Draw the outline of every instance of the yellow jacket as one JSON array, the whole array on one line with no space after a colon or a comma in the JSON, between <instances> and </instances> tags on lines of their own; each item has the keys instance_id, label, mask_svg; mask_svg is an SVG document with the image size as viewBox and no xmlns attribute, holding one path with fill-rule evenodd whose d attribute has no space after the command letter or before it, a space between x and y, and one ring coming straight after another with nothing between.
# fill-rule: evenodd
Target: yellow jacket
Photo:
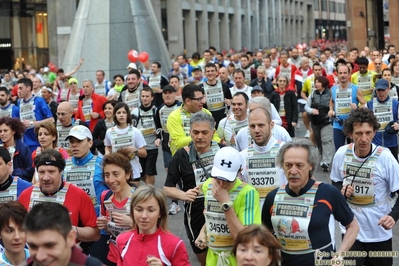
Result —
<instances>
[{"instance_id":1,"label":"yellow jacket","mask_svg":"<svg viewBox=\"0 0 399 266\"><path fill-rule=\"evenodd\" d=\"M177 150L186 146L192 141L189 130L190 128L189 124L189 120L192 115L184 109L184 106L180 106L180 107L172 112L169 116L167 120L167 129L169 134L170 148L173 157ZM221 139L215 130L212 140L220 144ZM203 107L202 111L210 115L212 115L210 111L204 108ZM184 120L182 116L187 116Z\"/></svg>"}]
</instances>

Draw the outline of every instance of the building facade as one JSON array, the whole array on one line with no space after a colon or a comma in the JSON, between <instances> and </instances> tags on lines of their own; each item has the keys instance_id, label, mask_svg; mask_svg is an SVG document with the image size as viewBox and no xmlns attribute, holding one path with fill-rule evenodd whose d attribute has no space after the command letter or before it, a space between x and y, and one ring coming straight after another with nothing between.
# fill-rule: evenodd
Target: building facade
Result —
<instances>
[{"instance_id":1,"label":"building facade","mask_svg":"<svg viewBox=\"0 0 399 266\"><path fill-rule=\"evenodd\" d=\"M211 45L220 51L232 49L239 50L245 48L249 50L268 47L279 46L285 47L294 45L298 43L308 43L314 36L309 33L309 29L314 29L313 0L307 0L206 0L152 0L155 11L158 15L158 20L162 22L162 28L171 55L179 54L184 51L189 55L197 51L201 52Z\"/></svg>"},{"instance_id":2,"label":"building facade","mask_svg":"<svg viewBox=\"0 0 399 266\"><path fill-rule=\"evenodd\" d=\"M317 27L315 27L317 12L314 12L314 0L147 0L151 2L154 13L171 56L183 53L189 55L197 51L201 52L211 45L216 47L220 51L232 49L239 50L245 48L249 50L275 46L287 47L300 43L308 43L315 38ZM27 64L31 65L36 68L51 61L59 67L63 66L65 54L71 34L77 8L81 4L87 4L87 0L0 0L0 7L0 69L14 68L21 69ZM103 0L91 0L89 4L100 5ZM121 33L120 37L121 41L129 36ZM122 1L113 1L111 3L116 5Z\"/></svg>"},{"instance_id":3,"label":"building facade","mask_svg":"<svg viewBox=\"0 0 399 266\"><path fill-rule=\"evenodd\" d=\"M314 39L339 40L347 40L346 17L346 11L345 0L314 0L313 6L314 10L315 26L314 35Z\"/></svg>"},{"instance_id":4,"label":"building facade","mask_svg":"<svg viewBox=\"0 0 399 266\"><path fill-rule=\"evenodd\" d=\"M22 69L27 64L43 64L48 61L49 57L48 20L47 5L46 0L27 1L9 0L1 0L0 5L0 69L11 69L9 68Z\"/></svg>"}]
</instances>

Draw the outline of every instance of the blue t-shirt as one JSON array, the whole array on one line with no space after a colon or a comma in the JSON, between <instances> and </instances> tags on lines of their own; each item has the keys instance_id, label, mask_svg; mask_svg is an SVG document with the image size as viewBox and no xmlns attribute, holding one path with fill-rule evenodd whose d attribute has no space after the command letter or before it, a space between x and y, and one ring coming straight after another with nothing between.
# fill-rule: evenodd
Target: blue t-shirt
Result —
<instances>
[{"instance_id":1,"label":"blue t-shirt","mask_svg":"<svg viewBox=\"0 0 399 266\"><path fill-rule=\"evenodd\" d=\"M36 97L32 96L33 98L34 104L33 109L36 120L36 121L40 121L49 118L53 117L50 109L44 99L40 97ZM31 127L26 129L24 136L24 143L30 148L32 152L40 145L38 141L34 132L34 127ZM13 110L12 117L20 119L20 108L15 108L17 109ZM30 100L26 101L22 99L19 100L19 104L23 100L25 103L31 100L33 99L31 98Z\"/></svg>"},{"instance_id":2,"label":"blue t-shirt","mask_svg":"<svg viewBox=\"0 0 399 266\"><path fill-rule=\"evenodd\" d=\"M389 148L398 146L397 137L397 135L388 133L384 131L380 132L377 132L372 142L376 145L377 145ZM398 115L398 108L399 102L393 98L392 103L392 108L393 118L394 122L399 120ZM373 110L373 99L368 102L367 103L367 107L371 110ZM382 102L377 98L375 99L379 102ZM388 96L389 97L385 100L387 101L391 98Z\"/></svg>"},{"instance_id":3,"label":"blue t-shirt","mask_svg":"<svg viewBox=\"0 0 399 266\"><path fill-rule=\"evenodd\" d=\"M357 94L358 86L354 84L350 83L349 84L347 90L351 90L351 98L352 98L351 102L357 105L359 104L359 102L357 98ZM348 115L341 115L337 116L342 122L342 124L341 124L337 121L334 120L333 127L334 129L338 129L343 130L343 122L348 118L350 114L346 114ZM336 85L331 88L331 96L334 101L334 110L336 113L335 106L335 100L337 96L337 90L341 89L339 85Z\"/></svg>"}]
</instances>

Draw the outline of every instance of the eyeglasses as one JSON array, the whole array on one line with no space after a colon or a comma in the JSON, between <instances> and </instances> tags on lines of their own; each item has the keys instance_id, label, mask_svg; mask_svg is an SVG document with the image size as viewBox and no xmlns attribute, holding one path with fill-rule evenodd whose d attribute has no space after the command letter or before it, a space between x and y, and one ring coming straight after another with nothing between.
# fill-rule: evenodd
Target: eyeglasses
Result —
<instances>
[{"instance_id":1,"label":"eyeglasses","mask_svg":"<svg viewBox=\"0 0 399 266\"><path fill-rule=\"evenodd\" d=\"M203 95L202 97L196 98L189 98L189 99L198 101L199 102L203 101L205 98Z\"/></svg>"}]
</instances>

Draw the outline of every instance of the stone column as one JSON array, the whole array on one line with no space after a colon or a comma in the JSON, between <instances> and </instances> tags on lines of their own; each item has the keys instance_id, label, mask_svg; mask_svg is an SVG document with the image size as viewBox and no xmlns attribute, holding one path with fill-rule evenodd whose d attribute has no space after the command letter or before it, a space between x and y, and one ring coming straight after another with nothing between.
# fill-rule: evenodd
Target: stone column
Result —
<instances>
[{"instance_id":1,"label":"stone column","mask_svg":"<svg viewBox=\"0 0 399 266\"><path fill-rule=\"evenodd\" d=\"M365 4L365 0L353 0L349 1L345 1L346 5L346 10L347 20L349 23L347 30L348 47L354 47L363 48L367 43L367 21L366 16L367 16ZM392 23L390 20L390 24Z\"/></svg>"},{"instance_id":2,"label":"stone column","mask_svg":"<svg viewBox=\"0 0 399 266\"><path fill-rule=\"evenodd\" d=\"M255 7L252 11L253 16L251 21L253 21L253 23L251 23L251 29L253 34L252 43L252 49L256 48L257 49L261 48L260 43L260 37L261 33L262 35L265 33L260 31L260 6L258 1L256 0L255 3Z\"/></svg>"},{"instance_id":3,"label":"stone column","mask_svg":"<svg viewBox=\"0 0 399 266\"><path fill-rule=\"evenodd\" d=\"M176 56L183 53L184 48L183 31L183 12L181 9L181 0L167 0L166 3L167 18L168 32L168 48L170 55L174 54Z\"/></svg>"},{"instance_id":4,"label":"stone column","mask_svg":"<svg viewBox=\"0 0 399 266\"><path fill-rule=\"evenodd\" d=\"M226 2L225 1L224 12L225 13L221 14L221 25L219 30L220 32L220 42L221 48L220 46L220 51L227 50L231 49L230 40L229 23L230 25L228 9Z\"/></svg>"},{"instance_id":5,"label":"stone column","mask_svg":"<svg viewBox=\"0 0 399 266\"><path fill-rule=\"evenodd\" d=\"M230 0L232 1L232 5L235 11L234 16L233 14L232 19L230 22L230 27L229 27L231 31L230 37L231 43L232 48L236 50L241 50L242 48L241 34L242 30L241 8L241 0Z\"/></svg>"},{"instance_id":6,"label":"stone column","mask_svg":"<svg viewBox=\"0 0 399 266\"><path fill-rule=\"evenodd\" d=\"M245 0L245 6L242 6L241 9L244 15L242 22L241 38L242 42L242 46L247 48L249 51L251 48L251 35L250 26L251 22L249 10L250 9L249 5L249 0Z\"/></svg>"},{"instance_id":7,"label":"stone column","mask_svg":"<svg viewBox=\"0 0 399 266\"><path fill-rule=\"evenodd\" d=\"M69 1L47 0L47 10L51 10L53 12L48 12L48 27L49 49L50 62L52 62L59 67L63 67L62 65L64 61L65 54L69 41L76 12L76 1Z\"/></svg>"},{"instance_id":8,"label":"stone column","mask_svg":"<svg viewBox=\"0 0 399 266\"><path fill-rule=\"evenodd\" d=\"M161 31L162 29L162 23L161 6L161 0L151 0L152 7L154 11L156 19L160 28Z\"/></svg>"},{"instance_id":9,"label":"stone column","mask_svg":"<svg viewBox=\"0 0 399 266\"><path fill-rule=\"evenodd\" d=\"M190 5L190 10L184 15L185 27L185 42L186 46L185 48L187 53L187 57L191 57L192 54L198 50L197 43L197 38L196 17L195 4L194 0L191 0Z\"/></svg>"},{"instance_id":10,"label":"stone column","mask_svg":"<svg viewBox=\"0 0 399 266\"><path fill-rule=\"evenodd\" d=\"M395 0L390 0L388 1L389 7L389 27L390 39L390 43L395 45L397 50L398 50L399 42L399 16L398 18L399 10L399 2Z\"/></svg>"},{"instance_id":11,"label":"stone column","mask_svg":"<svg viewBox=\"0 0 399 266\"><path fill-rule=\"evenodd\" d=\"M197 29L198 27L198 39L197 41L200 54L205 50L209 48L209 32L208 27L209 23L208 19L207 0L203 0L201 1L202 5L202 10L199 15L198 20Z\"/></svg>"},{"instance_id":12,"label":"stone column","mask_svg":"<svg viewBox=\"0 0 399 266\"><path fill-rule=\"evenodd\" d=\"M219 19L219 15L218 8L219 6L216 0L213 0L212 3L213 6L215 11L214 12L209 14L209 45L215 46L217 50L220 51L220 38Z\"/></svg>"}]
</instances>

